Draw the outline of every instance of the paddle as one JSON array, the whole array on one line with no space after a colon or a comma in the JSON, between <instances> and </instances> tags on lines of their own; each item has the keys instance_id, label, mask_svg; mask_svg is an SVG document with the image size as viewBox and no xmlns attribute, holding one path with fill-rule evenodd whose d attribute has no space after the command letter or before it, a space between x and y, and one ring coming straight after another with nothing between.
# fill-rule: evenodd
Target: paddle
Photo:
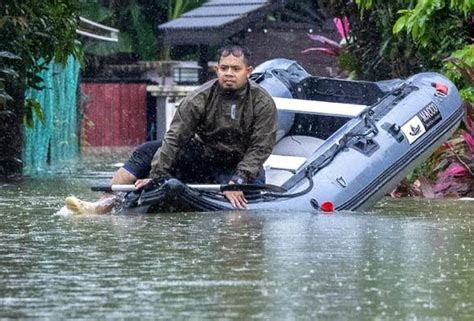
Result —
<instances>
[{"instance_id":1,"label":"paddle","mask_svg":"<svg viewBox=\"0 0 474 321\"><path fill-rule=\"evenodd\" d=\"M256 184L227 184L225 185L220 185L220 191L224 192L227 191L242 191L246 192L263 191L269 191L279 193L285 193L287 190L279 186L270 184L260 184L262 185Z\"/></svg>"},{"instance_id":2,"label":"paddle","mask_svg":"<svg viewBox=\"0 0 474 321\"><path fill-rule=\"evenodd\" d=\"M134 191L136 190L135 185L131 184L115 184L113 185L97 185L91 186L91 190L93 191L112 192L127 192Z\"/></svg>"},{"instance_id":3,"label":"paddle","mask_svg":"<svg viewBox=\"0 0 474 321\"><path fill-rule=\"evenodd\" d=\"M241 191L246 192L269 191L279 193L283 193L287 190L279 186L268 184L256 185L258 184L225 184L221 185L215 184L187 184L187 186L192 188L209 191L219 191L223 192L228 191ZM130 184L123 185L119 184L115 184L113 185L103 185L91 186L91 191L114 192L130 192L136 190L135 186Z\"/></svg>"}]
</instances>

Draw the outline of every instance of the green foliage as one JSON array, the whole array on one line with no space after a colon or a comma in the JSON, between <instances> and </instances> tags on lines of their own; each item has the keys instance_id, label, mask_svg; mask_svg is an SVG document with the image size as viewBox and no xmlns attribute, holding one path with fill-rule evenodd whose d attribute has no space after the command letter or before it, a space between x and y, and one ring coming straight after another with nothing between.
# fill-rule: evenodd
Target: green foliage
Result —
<instances>
[{"instance_id":1,"label":"green foliage","mask_svg":"<svg viewBox=\"0 0 474 321\"><path fill-rule=\"evenodd\" d=\"M5 107L9 95L5 91L5 83L16 82L23 86L27 86L37 89L42 89L42 79L37 74L46 68L47 64L53 59L62 64L66 64L69 54L79 58L81 54L81 50L76 41L76 30L78 22L77 9L73 0L24 0L20 1L10 0L5 0L0 7L0 68L1 72L0 85L0 107ZM25 104L27 118L26 123L32 123L29 118L34 114L41 116L41 108L33 102Z\"/></svg>"},{"instance_id":2,"label":"green foliage","mask_svg":"<svg viewBox=\"0 0 474 321\"><path fill-rule=\"evenodd\" d=\"M441 0L418 1L415 7L398 11L400 16L393 27L393 34L399 34L405 31L411 37L412 41L421 47L420 51L425 51L429 54L430 64L436 67L436 69L443 72L457 85L464 100L474 106L474 96L473 92L474 80L474 46L468 44L469 33L469 27L473 27L468 20L468 16L474 8L474 1L454 0L447 1Z\"/></svg>"},{"instance_id":3,"label":"green foliage","mask_svg":"<svg viewBox=\"0 0 474 321\"><path fill-rule=\"evenodd\" d=\"M6 51L0 51L0 113L7 113L3 110L7 101L8 100L12 100L12 97L7 93L5 88L5 84L8 79L17 78L20 76L10 65L9 61L16 59L22 59L20 57L10 52Z\"/></svg>"},{"instance_id":4,"label":"green foliage","mask_svg":"<svg viewBox=\"0 0 474 321\"><path fill-rule=\"evenodd\" d=\"M474 5L466 3L466 7L454 6L442 0L426 0L422 1L418 1L416 5L413 9L402 9L397 12L401 15L393 26L393 33L397 34L405 30L411 37L413 41L425 48L428 47L434 48L440 45L442 50L450 50L446 47L459 47L465 44L467 36L467 13ZM450 1L451 4L457 1Z\"/></svg>"},{"instance_id":5,"label":"green foliage","mask_svg":"<svg viewBox=\"0 0 474 321\"><path fill-rule=\"evenodd\" d=\"M197 7L197 6L201 5L204 1L205 0L168 0L168 20L176 19L177 18L185 12Z\"/></svg>"},{"instance_id":6,"label":"green foliage","mask_svg":"<svg viewBox=\"0 0 474 321\"><path fill-rule=\"evenodd\" d=\"M133 29L136 31L136 46L143 60L152 60L157 58L159 52L157 46L157 38L154 33L152 23L147 21L143 21L141 12L139 7L135 1L132 1L130 9L131 19Z\"/></svg>"},{"instance_id":7,"label":"green foliage","mask_svg":"<svg viewBox=\"0 0 474 321\"><path fill-rule=\"evenodd\" d=\"M351 31L354 42L347 47L347 51L351 55L354 62L350 64L359 78L374 80L403 77L426 70L442 71L448 57L455 51L463 48L467 43L471 26L467 14L472 11L474 2L470 0L421 0L417 1L403 0L386 1L382 0L357 0L351 3L341 0L330 0L330 11L337 16L348 16L351 24Z\"/></svg>"},{"instance_id":8,"label":"green foliage","mask_svg":"<svg viewBox=\"0 0 474 321\"><path fill-rule=\"evenodd\" d=\"M137 53L142 59L151 60L156 58L159 51L152 23L153 19L145 14L145 7L149 1L141 1L143 4L136 0L130 0L119 3L112 1L107 5L100 4L99 1L93 2L81 2L80 11L81 16L99 23L112 26L119 29L118 39L117 43L90 40L85 43L84 48L84 52L100 56L106 56L117 53Z\"/></svg>"},{"instance_id":9,"label":"green foliage","mask_svg":"<svg viewBox=\"0 0 474 321\"><path fill-rule=\"evenodd\" d=\"M460 90L460 94L464 101L468 102L472 106L474 106L474 45L470 44L459 50L453 52L451 56L445 60L446 63L443 68L443 72L457 85Z\"/></svg>"},{"instance_id":10,"label":"green foliage","mask_svg":"<svg viewBox=\"0 0 474 321\"><path fill-rule=\"evenodd\" d=\"M101 1L97 0L95 1L79 1L79 12L82 17L86 18L95 22L101 23L111 19L114 13L111 9L103 5L102 5Z\"/></svg>"},{"instance_id":11,"label":"green foliage","mask_svg":"<svg viewBox=\"0 0 474 321\"><path fill-rule=\"evenodd\" d=\"M372 7L373 1L374 0L355 0L355 2L360 9L360 13L362 18L365 12L366 11Z\"/></svg>"},{"instance_id":12,"label":"green foliage","mask_svg":"<svg viewBox=\"0 0 474 321\"><path fill-rule=\"evenodd\" d=\"M104 1L101 5L99 0L94 1L81 1L80 12L81 16L103 24L112 26L120 30L118 43L109 43L89 41L84 45L85 52L100 56L105 56L117 53L132 53L137 54L142 60L155 60L161 57L169 56L169 49L161 50L158 42L159 36L158 25L170 20L176 18L185 12L203 3L203 0L192 0L188 1L178 0L134 0L112 1Z\"/></svg>"},{"instance_id":13,"label":"green foliage","mask_svg":"<svg viewBox=\"0 0 474 321\"><path fill-rule=\"evenodd\" d=\"M37 100L33 99L27 99L25 103L25 113L23 116L23 121L26 126L31 128L35 125L34 124L33 120L34 116L43 123L44 123L44 115L40 104Z\"/></svg>"},{"instance_id":14,"label":"green foliage","mask_svg":"<svg viewBox=\"0 0 474 321\"><path fill-rule=\"evenodd\" d=\"M84 53L100 56L105 56L113 54L117 52L132 52L132 46L130 38L125 32L119 32L118 37L119 43L90 40L84 42L83 45ZM95 2L91 1L81 1L79 5L79 12L81 16L90 20L107 25L110 24L112 17L113 19L114 14L113 10L104 6L98 1Z\"/></svg>"},{"instance_id":15,"label":"green foliage","mask_svg":"<svg viewBox=\"0 0 474 321\"><path fill-rule=\"evenodd\" d=\"M168 0L168 16L170 20L175 19L181 15L184 11L185 6L185 2L182 0Z\"/></svg>"}]
</instances>

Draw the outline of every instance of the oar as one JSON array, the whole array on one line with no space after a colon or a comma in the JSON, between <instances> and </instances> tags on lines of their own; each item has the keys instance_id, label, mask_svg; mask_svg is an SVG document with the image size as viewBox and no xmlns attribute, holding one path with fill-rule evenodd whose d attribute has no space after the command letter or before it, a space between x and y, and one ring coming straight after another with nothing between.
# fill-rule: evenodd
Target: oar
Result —
<instances>
[{"instance_id":1,"label":"oar","mask_svg":"<svg viewBox=\"0 0 474 321\"><path fill-rule=\"evenodd\" d=\"M285 193L287 190L279 186L270 184L260 184L262 185L256 184L227 184L225 185L220 185L220 191L224 192L225 191L242 191L246 192L259 191L269 191L279 193Z\"/></svg>"},{"instance_id":2,"label":"oar","mask_svg":"<svg viewBox=\"0 0 474 321\"><path fill-rule=\"evenodd\" d=\"M266 191L270 191L278 193L283 193L287 190L279 186L268 184L264 184L260 185L256 184L225 184L221 185L215 184L187 184L188 187L208 191L219 191L223 192L228 191L240 191L249 192ZM136 186L129 184L115 184L113 185L103 185L91 186L91 191L114 192L127 192L136 191Z\"/></svg>"},{"instance_id":3,"label":"oar","mask_svg":"<svg viewBox=\"0 0 474 321\"><path fill-rule=\"evenodd\" d=\"M115 184L113 185L99 185L91 186L91 190L93 191L112 192L126 192L135 191L136 189L135 185L131 184Z\"/></svg>"}]
</instances>

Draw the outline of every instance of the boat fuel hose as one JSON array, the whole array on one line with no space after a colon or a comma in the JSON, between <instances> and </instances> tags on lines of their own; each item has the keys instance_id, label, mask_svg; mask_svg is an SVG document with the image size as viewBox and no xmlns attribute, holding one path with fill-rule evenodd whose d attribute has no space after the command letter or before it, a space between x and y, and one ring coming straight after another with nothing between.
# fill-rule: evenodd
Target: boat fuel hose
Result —
<instances>
[{"instance_id":1,"label":"boat fuel hose","mask_svg":"<svg viewBox=\"0 0 474 321\"><path fill-rule=\"evenodd\" d=\"M309 183L307 187L307 188L302 191L295 193L290 194L282 193L277 193L269 192L263 193L262 192L261 197L265 199L270 198L293 198L301 196L306 194L312 190L314 186L314 183L312 175L314 169L310 166L306 169L305 177L308 179Z\"/></svg>"},{"instance_id":2,"label":"boat fuel hose","mask_svg":"<svg viewBox=\"0 0 474 321\"><path fill-rule=\"evenodd\" d=\"M304 176L308 179L309 183L308 187L303 191L291 194L287 194L283 192L273 192L255 191L249 192L246 198L253 201L261 199L285 198L292 198L297 197L303 195L307 193L313 189L314 183L311 174L311 170L307 170L307 174ZM203 195L215 199L221 200L226 197L219 191L214 192L212 191L204 191L194 190Z\"/></svg>"}]
</instances>

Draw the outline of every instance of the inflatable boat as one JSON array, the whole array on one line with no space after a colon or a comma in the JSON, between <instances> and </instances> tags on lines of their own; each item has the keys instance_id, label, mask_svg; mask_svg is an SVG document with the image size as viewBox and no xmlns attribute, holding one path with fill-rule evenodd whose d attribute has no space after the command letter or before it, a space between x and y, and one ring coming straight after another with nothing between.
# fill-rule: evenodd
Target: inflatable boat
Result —
<instances>
[{"instance_id":1,"label":"inflatable boat","mask_svg":"<svg viewBox=\"0 0 474 321\"><path fill-rule=\"evenodd\" d=\"M271 155L264 165L266 172L266 185L188 185L175 179L171 179L153 188L125 194L121 207L128 212L225 211L234 209L222 194L223 190L244 190L250 210L267 209L301 211L365 210L369 208L387 193L394 189L399 182L448 138L458 126L464 113L461 99L455 86L446 78L440 74L429 72L417 74L405 80L398 79L378 82L354 81L311 76L293 60L276 59L260 64L252 74L251 79L266 89L274 98L278 110L279 126L276 145Z\"/></svg>"}]
</instances>

